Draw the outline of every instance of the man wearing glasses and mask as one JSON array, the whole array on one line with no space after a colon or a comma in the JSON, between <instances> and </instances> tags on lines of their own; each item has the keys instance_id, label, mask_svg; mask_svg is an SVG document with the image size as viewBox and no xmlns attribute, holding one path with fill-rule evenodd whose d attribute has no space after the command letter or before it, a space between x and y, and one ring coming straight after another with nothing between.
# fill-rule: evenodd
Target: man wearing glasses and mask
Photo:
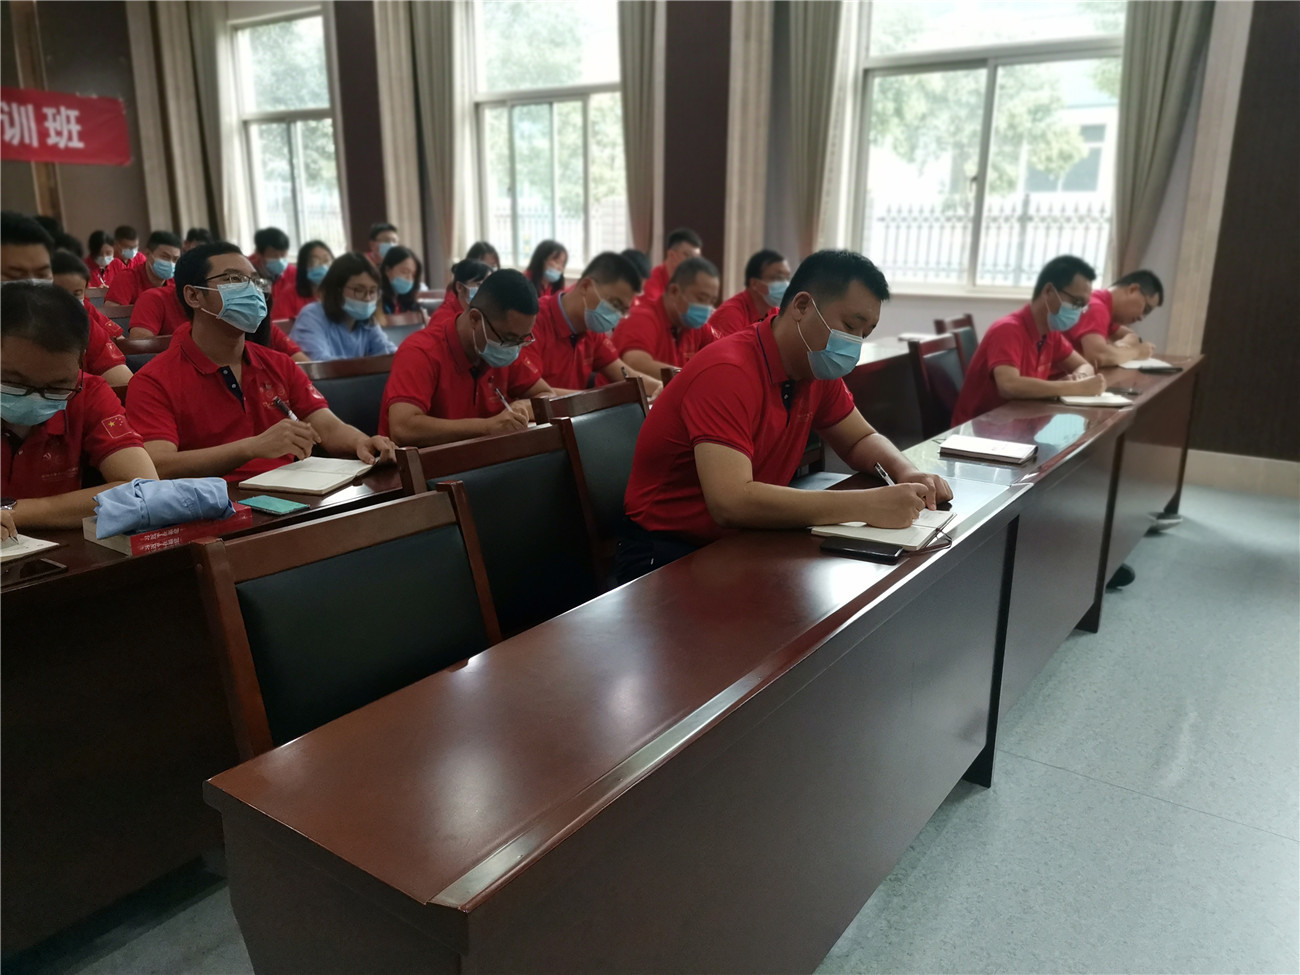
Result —
<instances>
[{"instance_id":1,"label":"man wearing glasses and mask","mask_svg":"<svg viewBox=\"0 0 1300 975\"><path fill-rule=\"evenodd\" d=\"M370 437L339 419L299 367L285 353L245 340L258 330L266 316L266 301L260 276L234 243L201 246L183 255L177 265L174 286L191 319L191 326L178 330L168 349L147 363L133 379L128 391L128 413L162 477L221 476L234 483L310 455L316 443L331 455L357 458L370 463L394 460L394 445L385 437Z\"/></svg>"},{"instance_id":2,"label":"man wearing glasses and mask","mask_svg":"<svg viewBox=\"0 0 1300 975\"><path fill-rule=\"evenodd\" d=\"M428 446L523 429L533 420L529 398L555 394L541 375L540 363L529 348L539 303L535 289L521 273L507 268L488 275L462 313L444 324L431 326L409 336L398 349L381 407L380 428L402 446Z\"/></svg>"}]
</instances>

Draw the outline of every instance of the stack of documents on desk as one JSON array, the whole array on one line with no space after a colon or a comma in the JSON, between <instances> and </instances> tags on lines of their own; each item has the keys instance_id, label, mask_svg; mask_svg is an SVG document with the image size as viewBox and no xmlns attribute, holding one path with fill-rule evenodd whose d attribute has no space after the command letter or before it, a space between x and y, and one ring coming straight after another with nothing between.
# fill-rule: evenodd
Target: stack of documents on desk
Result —
<instances>
[{"instance_id":1,"label":"stack of documents on desk","mask_svg":"<svg viewBox=\"0 0 1300 975\"><path fill-rule=\"evenodd\" d=\"M35 538L19 534L12 537L6 538L0 543L0 563L50 549L58 547L59 543Z\"/></svg>"},{"instance_id":2,"label":"stack of documents on desk","mask_svg":"<svg viewBox=\"0 0 1300 975\"><path fill-rule=\"evenodd\" d=\"M861 522L852 522L833 525L815 526L809 530L816 536L850 538L897 546L907 551L915 551L927 546L935 537L954 517L953 511L932 510L926 509L918 515L912 526L902 529L886 529L869 526Z\"/></svg>"},{"instance_id":3,"label":"stack of documents on desk","mask_svg":"<svg viewBox=\"0 0 1300 975\"><path fill-rule=\"evenodd\" d=\"M1068 406L1083 407L1110 407L1119 408L1133 405L1133 401L1125 396L1108 392L1093 396L1063 396L1059 397L1061 403Z\"/></svg>"},{"instance_id":4,"label":"stack of documents on desk","mask_svg":"<svg viewBox=\"0 0 1300 975\"><path fill-rule=\"evenodd\" d=\"M285 465L240 482L239 487L246 490L324 495L351 483L358 475L370 470L372 466L362 461L331 458L312 457Z\"/></svg>"},{"instance_id":5,"label":"stack of documents on desk","mask_svg":"<svg viewBox=\"0 0 1300 975\"><path fill-rule=\"evenodd\" d=\"M1019 464L1033 457L1037 450L1037 445L964 435L955 434L947 437L940 446L940 455L989 460Z\"/></svg>"}]
</instances>

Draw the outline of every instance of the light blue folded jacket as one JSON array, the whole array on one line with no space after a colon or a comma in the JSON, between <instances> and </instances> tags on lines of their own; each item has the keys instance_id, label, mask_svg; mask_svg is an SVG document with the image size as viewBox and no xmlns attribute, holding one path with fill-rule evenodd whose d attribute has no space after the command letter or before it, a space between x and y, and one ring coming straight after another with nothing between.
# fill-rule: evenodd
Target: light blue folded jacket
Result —
<instances>
[{"instance_id":1,"label":"light blue folded jacket","mask_svg":"<svg viewBox=\"0 0 1300 975\"><path fill-rule=\"evenodd\" d=\"M137 479L96 494L97 538L102 538L207 519L227 518L235 512L228 496L226 480L218 477L160 480Z\"/></svg>"}]
</instances>

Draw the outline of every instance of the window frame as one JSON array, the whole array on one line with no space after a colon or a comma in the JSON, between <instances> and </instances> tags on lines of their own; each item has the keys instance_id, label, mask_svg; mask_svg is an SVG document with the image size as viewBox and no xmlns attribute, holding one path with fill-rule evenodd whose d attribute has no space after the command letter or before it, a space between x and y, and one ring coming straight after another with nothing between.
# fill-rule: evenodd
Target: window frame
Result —
<instances>
[{"instance_id":1,"label":"window frame","mask_svg":"<svg viewBox=\"0 0 1300 975\"><path fill-rule=\"evenodd\" d=\"M976 296L981 297L1021 296L1023 289L977 283L999 71L1002 67L1115 57L1122 59L1123 34L1099 35L1078 39L1007 43L955 49L869 56L870 14L866 19L866 32L859 47L856 82L859 108L852 135L855 148L852 172L857 175L850 190L850 231L853 249L864 248L867 191L870 168L872 91L875 78L947 71L983 69L986 77L972 209L971 239L966 258L965 280L959 284L917 281L901 281L897 293ZM1112 214L1110 237L1114 235Z\"/></svg>"},{"instance_id":2,"label":"window frame","mask_svg":"<svg viewBox=\"0 0 1300 975\"><path fill-rule=\"evenodd\" d=\"M228 24L230 40L230 57L235 79L235 104L241 153L247 182L250 225L255 228L261 225L259 214L262 201L261 181L254 167L252 126L267 123L283 123L289 126L290 175L293 185L294 226L291 240L301 247L305 208L302 185L297 176L301 162L301 137L297 122L331 120L332 126L343 246L347 246L348 215L347 211L339 110L338 72L333 43L334 23L329 3L312 5L280 10L262 16L233 18ZM240 31L319 16L322 22L322 38L330 105L311 109L253 110L244 104L247 93L243 80L244 60L241 55Z\"/></svg>"}]
</instances>

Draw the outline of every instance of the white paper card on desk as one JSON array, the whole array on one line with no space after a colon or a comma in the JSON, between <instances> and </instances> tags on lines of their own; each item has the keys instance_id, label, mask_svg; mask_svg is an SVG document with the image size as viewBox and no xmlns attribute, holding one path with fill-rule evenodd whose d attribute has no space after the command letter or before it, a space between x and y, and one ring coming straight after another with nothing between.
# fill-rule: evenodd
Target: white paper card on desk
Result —
<instances>
[{"instance_id":1,"label":"white paper card on desk","mask_svg":"<svg viewBox=\"0 0 1300 975\"><path fill-rule=\"evenodd\" d=\"M1105 392L1094 396L1063 396L1059 398L1061 403L1068 406L1083 407L1108 407L1119 408L1133 405L1133 400L1118 394Z\"/></svg>"},{"instance_id":2,"label":"white paper card on desk","mask_svg":"<svg viewBox=\"0 0 1300 975\"><path fill-rule=\"evenodd\" d=\"M1169 363L1154 357L1152 358L1132 360L1118 365L1122 368L1138 370L1141 369L1170 369L1175 368Z\"/></svg>"},{"instance_id":3,"label":"white paper card on desk","mask_svg":"<svg viewBox=\"0 0 1300 975\"><path fill-rule=\"evenodd\" d=\"M371 465L362 461L332 458L310 457L255 476L239 483L241 489L270 492L278 491L314 495L325 495L350 483L359 474L370 469Z\"/></svg>"},{"instance_id":4,"label":"white paper card on desk","mask_svg":"<svg viewBox=\"0 0 1300 975\"><path fill-rule=\"evenodd\" d=\"M58 547L60 543L35 538L19 534L13 537L5 538L0 544L0 562L4 562L50 549Z\"/></svg>"},{"instance_id":5,"label":"white paper card on desk","mask_svg":"<svg viewBox=\"0 0 1300 975\"><path fill-rule=\"evenodd\" d=\"M886 529L869 526L861 522L852 522L833 525L815 526L810 529L813 535L828 537L839 537L878 542L897 546L907 551L915 551L925 547L931 542L940 529L944 528L954 517L954 512L924 509L917 517L912 526L902 529Z\"/></svg>"},{"instance_id":6,"label":"white paper card on desk","mask_svg":"<svg viewBox=\"0 0 1300 975\"><path fill-rule=\"evenodd\" d=\"M1037 445L957 434L947 436L940 446L940 455L972 458L1019 464L1023 463L1033 457L1037 450Z\"/></svg>"}]
</instances>

